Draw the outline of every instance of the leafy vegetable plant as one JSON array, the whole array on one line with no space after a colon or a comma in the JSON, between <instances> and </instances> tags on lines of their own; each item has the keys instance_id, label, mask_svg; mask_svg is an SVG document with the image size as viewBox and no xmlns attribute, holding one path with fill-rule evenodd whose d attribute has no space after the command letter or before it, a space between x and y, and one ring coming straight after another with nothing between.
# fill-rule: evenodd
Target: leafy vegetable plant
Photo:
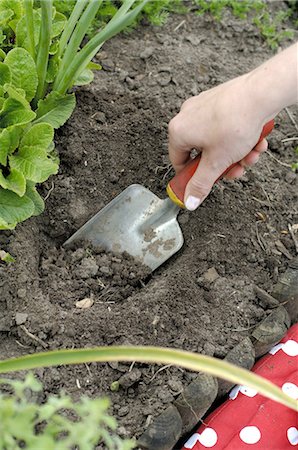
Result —
<instances>
[{"instance_id":1,"label":"leafy vegetable plant","mask_svg":"<svg viewBox=\"0 0 298 450\"><path fill-rule=\"evenodd\" d=\"M101 67L91 61L105 41L121 31L135 19L148 0L138 1L137 6L133 7L136 0L125 0L109 22L91 39L83 46L85 35L104 0L80 0L76 2L68 19L53 6L53 0L44 0L37 2L30 0L0 0L0 225L0 229L12 229L19 223L34 215L40 214L44 208L44 203L36 189L36 184L44 182L49 176L58 173L59 159L54 150L54 130L62 126L72 113L75 106L75 94L69 92L73 86L88 84L93 80L93 71Z\"/></svg>"},{"instance_id":2,"label":"leafy vegetable plant","mask_svg":"<svg viewBox=\"0 0 298 450\"><path fill-rule=\"evenodd\" d=\"M50 395L45 403L40 404L33 399L42 391L42 384L29 373L24 381L3 379L0 380L0 385L6 385L13 391L13 395L0 392L0 449L5 450L23 448L30 450L38 450L45 449L49 450L84 449L94 449L99 442L103 443L108 450L131 450L134 446L133 440L122 440L115 433L117 426L115 419L108 415L109 400L105 398L97 399L91 399L87 397L81 397L79 401L75 403L70 397L64 394L58 396Z\"/></svg>"}]
</instances>

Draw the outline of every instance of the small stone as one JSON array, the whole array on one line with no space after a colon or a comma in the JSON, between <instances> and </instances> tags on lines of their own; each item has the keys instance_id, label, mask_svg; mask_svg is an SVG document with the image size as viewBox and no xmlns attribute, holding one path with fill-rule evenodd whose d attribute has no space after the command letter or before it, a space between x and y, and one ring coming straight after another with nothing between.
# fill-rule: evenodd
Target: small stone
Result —
<instances>
[{"instance_id":1,"label":"small stone","mask_svg":"<svg viewBox=\"0 0 298 450\"><path fill-rule=\"evenodd\" d=\"M219 274L218 273L214 267L212 267L208 269L202 276L206 281L212 283L218 278L219 278Z\"/></svg>"},{"instance_id":2,"label":"small stone","mask_svg":"<svg viewBox=\"0 0 298 450\"><path fill-rule=\"evenodd\" d=\"M150 58L153 54L155 50L153 47L148 47L140 53L140 58L142 59L146 59Z\"/></svg>"},{"instance_id":3,"label":"small stone","mask_svg":"<svg viewBox=\"0 0 298 450\"><path fill-rule=\"evenodd\" d=\"M16 313L15 318L16 324L19 325L24 324L26 321L28 317L28 314L24 313Z\"/></svg>"},{"instance_id":4,"label":"small stone","mask_svg":"<svg viewBox=\"0 0 298 450\"><path fill-rule=\"evenodd\" d=\"M171 73L165 71L161 71L157 76L157 80L161 87L162 86L168 86L166 85L170 84L172 78Z\"/></svg>"},{"instance_id":5,"label":"small stone","mask_svg":"<svg viewBox=\"0 0 298 450\"><path fill-rule=\"evenodd\" d=\"M97 112L96 113L92 115L92 119L93 119L97 122L103 124L106 122L106 117L104 112L99 111Z\"/></svg>"},{"instance_id":6,"label":"small stone","mask_svg":"<svg viewBox=\"0 0 298 450\"><path fill-rule=\"evenodd\" d=\"M119 417L123 417L127 415L129 412L129 407L127 406L122 406L124 407L120 407L117 413L117 414Z\"/></svg>"},{"instance_id":7,"label":"small stone","mask_svg":"<svg viewBox=\"0 0 298 450\"><path fill-rule=\"evenodd\" d=\"M285 177L286 182L290 184L294 182L296 180L297 176L295 172L293 171L288 171Z\"/></svg>"},{"instance_id":8,"label":"small stone","mask_svg":"<svg viewBox=\"0 0 298 450\"><path fill-rule=\"evenodd\" d=\"M169 403L171 403L174 399L173 395L165 388L161 388L158 393L158 397L164 404Z\"/></svg>"},{"instance_id":9,"label":"small stone","mask_svg":"<svg viewBox=\"0 0 298 450\"><path fill-rule=\"evenodd\" d=\"M94 303L94 300L90 298L85 298L81 300L76 302L76 308L83 309L87 309L91 307Z\"/></svg>"},{"instance_id":10,"label":"small stone","mask_svg":"<svg viewBox=\"0 0 298 450\"><path fill-rule=\"evenodd\" d=\"M142 374L140 370L136 368L134 369L133 369L129 372L127 372L123 375L122 375L118 381L121 386L127 388L131 386L140 380Z\"/></svg>"},{"instance_id":11,"label":"small stone","mask_svg":"<svg viewBox=\"0 0 298 450\"><path fill-rule=\"evenodd\" d=\"M183 388L183 385L181 381L173 379L169 379L167 385L168 383L169 388L176 394L181 392Z\"/></svg>"},{"instance_id":12,"label":"small stone","mask_svg":"<svg viewBox=\"0 0 298 450\"><path fill-rule=\"evenodd\" d=\"M105 60L101 60L101 64L102 68L104 71L113 72L115 69L115 63L110 59L103 59Z\"/></svg>"},{"instance_id":13,"label":"small stone","mask_svg":"<svg viewBox=\"0 0 298 450\"><path fill-rule=\"evenodd\" d=\"M23 299L24 298L25 298L27 293L26 290L27 289L22 288L20 289L18 289L17 294L18 297Z\"/></svg>"}]
</instances>

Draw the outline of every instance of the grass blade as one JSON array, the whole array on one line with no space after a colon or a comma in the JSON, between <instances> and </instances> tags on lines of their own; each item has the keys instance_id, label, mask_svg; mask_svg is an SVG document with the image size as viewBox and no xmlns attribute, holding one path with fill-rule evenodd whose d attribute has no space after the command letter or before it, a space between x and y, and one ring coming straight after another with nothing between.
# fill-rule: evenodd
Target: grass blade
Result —
<instances>
[{"instance_id":1,"label":"grass blade","mask_svg":"<svg viewBox=\"0 0 298 450\"><path fill-rule=\"evenodd\" d=\"M222 378L237 384L242 384L254 389L259 393L292 409L298 412L298 402L286 394L271 382L251 372L224 361L212 357L179 350L158 347L134 346L125 347L117 346L100 347L88 349L61 350L41 353L0 361L0 373L6 373L12 371L34 369L40 367L46 367L65 364L74 364L94 362L133 361L151 363L171 364L183 367L186 369L205 372L214 376Z\"/></svg>"},{"instance_id":2,"label":"grass blade","mask_svg":"<svg viewBox=\"0 0 298 450\"><path fill-rule=\"evenodd\" d=\"M66 46L73 31L76 26L81 14L89 0L78 0L76 3L74 8L68 20L65 28L60 38L59 46L58 57L61 57Z\"/></svg>"}]
</instances>

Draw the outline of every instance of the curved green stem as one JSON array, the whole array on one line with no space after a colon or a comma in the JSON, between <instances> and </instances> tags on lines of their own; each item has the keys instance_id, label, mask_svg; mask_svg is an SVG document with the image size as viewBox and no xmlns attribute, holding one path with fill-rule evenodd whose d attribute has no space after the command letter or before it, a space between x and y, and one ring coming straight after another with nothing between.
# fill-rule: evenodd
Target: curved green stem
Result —
<instances>
[{"instance_id":1,"label":"curved green stem","mask_svg":"<svg viewBox=\"0 0 298 450\"><path fill-rule=\"evenodd\" d=\"M33 9L33 0L24 0L24 6L26 22L27 29L29 42L29 51L34 61L36 56L35 51L34 30Z\"/></svg>"},{"instance_id":2,"label":"curved green stem","mask_svg":"<svg viewBox=\"0 0 298 450\"><path fill-rule=\"evenodd\" d=\"M154 363L171 364L183 367L186 369L205 372L214 376L222 378L237 384L242 384L252 388L261 394L290 408L298 412L298 402L286 394L279 388L264 378L244 369L229 363L212 357L179 350L158 347L134 346L113 346L109 347L100 347L89 349L62 350L39 353L11 359L0 361L0 373L6 373L12 371L34 369L40 367L46 367L65 364L76 364L94 362L129 361L136 361L146 363Z\"/></svg>"}]
</instances>

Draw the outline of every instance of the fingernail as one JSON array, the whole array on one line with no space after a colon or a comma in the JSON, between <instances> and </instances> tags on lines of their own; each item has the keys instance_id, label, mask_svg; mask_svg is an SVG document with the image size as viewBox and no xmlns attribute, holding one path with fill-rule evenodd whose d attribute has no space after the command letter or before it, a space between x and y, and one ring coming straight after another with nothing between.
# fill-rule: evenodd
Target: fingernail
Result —
<instances>
[{"instance_id":1,"label":"fingernail","mask_svg":"<svg viewBox=\"0 0 298 450\"><path fill-rule=\"evenodd\" d=\"M191 195L189 195L186 200L185 205L188 210L193 211L200 205L201 201L200 199Z\"/></svg>"}]
</instances>

